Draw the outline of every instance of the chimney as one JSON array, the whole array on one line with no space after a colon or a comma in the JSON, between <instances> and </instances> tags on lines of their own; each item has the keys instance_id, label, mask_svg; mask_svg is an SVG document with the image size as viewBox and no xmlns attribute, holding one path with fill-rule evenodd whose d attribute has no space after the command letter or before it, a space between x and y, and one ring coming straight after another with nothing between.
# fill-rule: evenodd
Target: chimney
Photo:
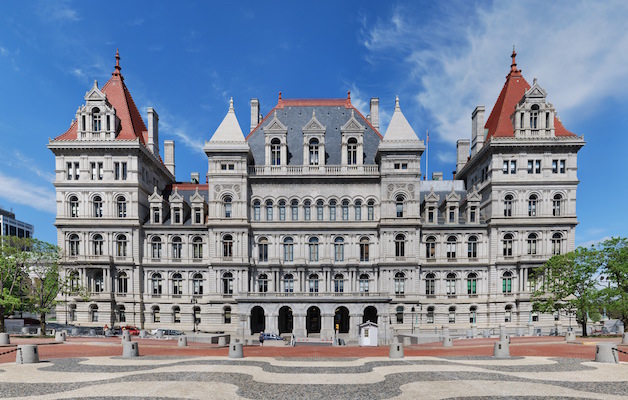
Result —
<instances>
[{"instance_id":1,"label":"chimney","mask_svg":"<svg viewBox=\"0 0 628 400\"><path fill-rule=\"evenodd\" d=\"M254 98L252 99L251 100L251 117L250 132L252 132L259 123L260 119L260 107L259 100Z\"/></svg>"},{"instance_id":2,"label":"chimney","mask_svg":"<svg viewBox=\"0 0 628 400\"><path fill-rule=\"evenodd\" d=\"M370 103L370 121L373 126L374 127L379 130L379 98L371 98Z\"/></svg>"},{"instance_id":3,"label":"chimney","mask_svg":"<svg viewBox=\"0 0 628 400\"><path fill-rule=\"evenodd\" d=\"M443 172L433 172L432 176L432 180L437 181L442 181L443 179Z\"/></svg>"},{"instance_id":4,"label":"chimney","mask_svg":"<svg viewBox=\"0 0 628 400\"><path fill-rule=\"evenodd\" d=\"M484 144L484 120L485 106L477 106L472 114L472 135L471 154L471 158L480 151Z\"/></svg>"},{"instance_id":5,"label":"chimney","mask_svg":"<svg viewBox=\"0 0 628 400\"><path fill-rule=\"evenodd\" d=\"M148 107L148 147L149 151L153 153L157 157L159 157L159 149L158 126L158 122L159 118L157 113L152 107Z\"/></svg>"},{"instance_id":6,"label":"chimney","mask_svg":"<svg viewBox=\"0 0 628 400\"><path fill-rule=\"evenodd\" d=\"M456 173L460 171L466 164L469 157L470 145L470 141L467 139L459 139L457 142L457 156Z\"/></svg>"},{"instance_id":7,"label":"chimney","mask_svg":"<svg viewBox=\"0 0 628 400\"><path fill-rule=\"evenodd\" d=\"M199 172L192 172L191 175L191 183L195 184L199 184L200 176Z\"/></svg>"},{"instance_id":8,"label":"chimney","mask_svg":"<svg viewBox=\"0 0 628 400\"><path fill-rule=\"evenodd\" d=\"M174 150L175 146L174 141L170 140L164 141L164 146L165 158L164 163L166 167L170 172L175 177L175 161Z\"/></svg>"}]
</instances>

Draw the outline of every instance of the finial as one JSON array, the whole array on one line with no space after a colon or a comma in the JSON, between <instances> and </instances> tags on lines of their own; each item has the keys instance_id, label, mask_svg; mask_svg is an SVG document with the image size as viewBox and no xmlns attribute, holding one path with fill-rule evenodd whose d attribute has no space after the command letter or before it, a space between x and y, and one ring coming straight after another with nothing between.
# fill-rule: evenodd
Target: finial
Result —
<instances>
[{"instance_id":1,"label":"finial","mask_svg":"<svg viewBox=\"0 0 628 400\"><path fill-rule=\"evenodd\" d=\"M274 114L274 118L277 118L277 111L275 108Z\"/></svg>"},{"instance_id":2,"label":"finial","mask_svg":"<svg viewBox=\"0 0 628 400\"><path fill-rule=\"evenodd\" d=\"M315 118L315 111L313 108L312 113L312 118Z\"/></svg>"},{"instance_id":3,"label":"finial","mask_svg":"<svg viewBox=\"0 0 628 400\"><path fill-rule=\"evenodd\" d=\"M537 79L535 76L533 79L533 85L536 85L537 83Z\"/></svg>"},{"instance_id":4,"label":"finial","mask_svg":"<svg viewBox=\"0 0 628 400\"><path fill-rule=\"evenodd\" d=\"M98 87L98 83L97 80L94 80L94 87L98 88L96 87Z\"/></svg>"},{"instance_id":5,"label":"finial","mask_svg":"<svg viewBox=\"0 0 628 400\"><path fill-rule=\"evenodd\" d=\"M115 55L116 60L115 71L111 74L114 76L121 76L121 69L119 61L120 61L120 58L118 49L116 49L116 57Z\"/></svg>"},{"instance_id":6,"label":"finial","mask_svg":"<svg viewBox=\"0 0 628 400\"><path fill-rule=\"evenodd\" d=\"M400 109L399 97L400 96L396 95L395 106L395 108L396 110Z\"/></svg>"},{"instance_id":7,"label":"finial","mask_svg":"<svg viewBox=\"0 0 628 400\"><path fill-rule=\"evenodd\" d=\"M230 103L229 109L230 111L234 110L233 101L233 97L230 98L230 101L229 105Z\"/></svg>"},{"instance_id":8,"label":"finial","mask_svg":"<svg viewBox=\"0 0 628 400\"><path fill-rule=\"evenodd\" d=\"M511 72L519 72L516 67L517 66L516 61L516 56L517 54L515 50L515 46L513 44L513 51L511 57L512 57Z\"/></svg>"},{"instance_id":9,"label":"finial","mask_svg":"<svg viewBox=\"0 0 628 400\"><path fill-rule=\"evenodd\" d=\"M350 92L351 91L348 91L347 98L349 101L351 99Z\"/></svg>"},{"instance_id":10,"label":"finial","mask_svg":"<svg viewBox=\"0 0 628 400\"><path fill-rule=\"evenodd\" d=\"M283 92L279 91L278 99L281 100L282 98L282 93Z\"/></svg>"}]
</instances>

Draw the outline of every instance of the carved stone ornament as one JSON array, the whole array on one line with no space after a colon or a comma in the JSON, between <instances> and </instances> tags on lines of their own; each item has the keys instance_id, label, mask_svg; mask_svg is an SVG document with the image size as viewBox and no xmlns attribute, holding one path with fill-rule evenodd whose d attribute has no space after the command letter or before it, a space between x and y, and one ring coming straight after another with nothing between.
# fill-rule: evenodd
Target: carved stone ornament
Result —
<instances>
[{"instance_id":1,"label":"carved stone ornament","mask_svg":"<svg viewBox=\"0 0 628 400\"><path fill-rule=\"evenodd\" d=\"M222 189L220 185L215 185L214 189L216 193L219 193Z\"/></svg>"}]
</instances>

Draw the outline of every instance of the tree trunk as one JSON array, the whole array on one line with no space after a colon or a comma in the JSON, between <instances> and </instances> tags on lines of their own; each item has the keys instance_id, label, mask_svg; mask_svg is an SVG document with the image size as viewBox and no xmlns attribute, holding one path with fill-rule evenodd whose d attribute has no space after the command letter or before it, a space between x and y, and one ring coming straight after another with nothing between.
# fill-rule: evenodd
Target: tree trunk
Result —
<instances>
[{"instance_id":1,"label":"tree trunk","mask_svg":"<svg viewBox=\"0 0 628 400\"><path fill-rule=\"evenodd\" d=\"M46 313L44 312L40 312L40 320L41 336L45 336L46 332L46 320L45 322Z\"/></svg>"},{"instance_id":2,"label":"tree trunk","mask_svg":"<svg viewBox=\"0 0 628 400\"><path fill-rule=\"evenodd\" d=\"M5 310L4 306L0 305L0 333L2 333L6 332L5 321L4 315L5 311Z\"/></svg>"},{"instance_id":3,"label":"tree trunk","mask_svg":"<svg viewBox=\"0 0 628 400\"><path fill-rule=\"evenodd\" d=\"M581 326L582 324L582 336L584 337L588 337L587 330L587 324L586 320L583 320Z\"/></svg>"}]
</instances>

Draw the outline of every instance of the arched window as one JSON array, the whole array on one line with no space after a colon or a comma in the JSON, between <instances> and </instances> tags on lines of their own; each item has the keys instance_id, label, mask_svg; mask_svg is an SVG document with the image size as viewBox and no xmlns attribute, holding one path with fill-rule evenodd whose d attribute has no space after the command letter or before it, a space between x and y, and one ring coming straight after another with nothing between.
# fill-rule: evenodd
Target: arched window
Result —
<instances>
[{"instance_id":1,"label":"arched window","mask_svg":"<svg viewBox=\"0 0 628 400\"><path fill-rule=\"evenodd\" d=\"M530 128L534 130L538 129L538 121L539 107L537 104L533 104L531 108L530 115Z\"/></svg>"},{"instance_id":2,"label":"arched window","mask_svg":"<svg viewBox=\"0 0 628 400\"><path fill-rule=\"evenodd\" d=\"M92 254L96 256L104 255L103 254L103 246L104 240L101 234L96 234L93 236L92 243Z\"/></svg>"},{"instance_id":3,"label":"arched window","mask_svg":"<svg viewBox=\"0 0 628 400\"><path fill-rule=\"evenodd\" d=\"M121 257L126 257L127 255L127 239L126 235L122 234L118 234L116 238L116 256Z\"/></svg>"},{"instance_id":4,"label":"arched window","mask_svg":"<svg viewBox=\"0 0 628 400\"><path fill-rule=\"evenodd\" d=\"M223 309L223 323L226 324L231 324L231 319L232 321L231 314L231 307L228 307L228 306Z\"/></svg>"},{"instance_id":5,"label":"arched window","mask_svg":"<svg viewBox=\"0 0 628 400\"><path fill-rule=\"evenodd\" d=\"M93 217L96 218L101 218L103 215L103 205L102 198L99 196L94 196L92 203L93 203Z\"/></svg>"},{"instance_id":6,"label":"arched window","mask_svg":"<svg viewBox=\"0 0 628 400\"><path fill-rule=\"evenodd\" d=\"M511 322L512 320L512 305L506 305L505 308L504 322Z\"/></svg>"},{"instance_id":7,"label":"arched window","mask_svg":"<svg viewBox=\"0 0 628 400\"><path fill-rule=\"evenodd\" d=\"M509 233L508 233L504 235L503 240L503 256L512 256L513 254L513 235Z\"/></svg>"},{"instance_id":8,"label":"arched window","mask_svg":"<svg viewBox=\"0 0 628 400\"><path fill-rule=\"evenodd\" d=\"M225 272L222 279L223 283L223 294L229 295L233 294L233 276L231 272Z\"/></svg>"},{"instance_id":9,"label":"arched window","mask_svg":"<svg viewBox=\"0 0 628 400\"><path fill-rule=\"evenodd\" d=\"M330 212L330 219L331 221L335 221L336 219L336 208L337 204L336 200L332 200L329 202Z\"/></svg>"},{"instance_id":10,"label":"arched window","mask_svg":"<svg viewBox=\"0 0 628 400\"><path fill-rule=\"evenodd\" d=\"M336 237L334 241L334 261L344 261L344 239L341 237Z\"/></svg>"},{"instance_id":11,"label":"arched window","mask_svg":"<svg viewBox=\"0 0 628 400\"><path fill-rule=\"evenodd\" d=\"M179 273L175 273L172 277L172 294L176 296L179 296L183 294L183 282L182 275Z\"/></svg>"},{"instance_id":12,"label":"arched window","mask_svg":"<svg viewBox=\"0 0 628 400\"><path fill-rule=\"evenodd\" d=\"M435 257L436 252L435 251L436 241L435 237L431 236L426 239L426 258L429 259L434 259Z\"/></svg>"},{"instance_id":13,"label":"arched window","mask_svg":"<svg viewBox=\"0 0 628 400\"><path fill-rule=\"evenodd\" d=\"M258 282L259 284L258 289L259 292L264 293L268 292L268 276L265 274L260 274L258 278Z\"/></svg>"},{"instance_id":14,"label":"arched window","mask_svg":"<svg viewBox=\"0 0 628 400\"><path fill-rule=\"evenodd\" d=\"M104 292L104 280L103 271L101 270L96 270L93 276L93 291L97 293Z\"/></svg>"},{"instance_id":15,"label":"arched window","mask_svg":"<svg viewBox=\"0 0 628 400\"><path fill-rule=\"evenodd\" d=\"M527 254L532 255L538 254L537 253L537 235L534 233L532 233L528 235L527 240Z\"/></svg>"},{"instance_id":16,"label":"arched window","mask_svg":"<svg viewBox=\"0 0 628 400\"><path fill-rule=\"evenodd\" d=\"M456 307L452 306L450 307L449 308L449 323L455 323L456 321L456 317L455 313L456 311Z\"/></svg>"},{"instance_id":17,"label":"arched window","mask_svg":"<svg viewBox=\"0 0 628 400\"><path fill-rule=\"evenodd\" d=\"M374 220L374 202L373 200L369 200L367 203L367 208L368 220L370 221Z\"/></svg>"},{"instance_id":18,"label":"arched window","mask_svg":"<svg viewBox=\"0 0 628 400\"><path fill-rule=\"evenodd\" d=\"M348 139L347 152L347 161L348 165L356 165L357 163L357 150L358 146L357 139L353 138Z\"/></svg>"},{"instance_id":19,"label":"arched window","mask_svg":"<svg viewBox=\"0 0 628 400\"><path fill-rule=\"evenodd\" d=\"M308 278L308 282L309 290L310 293L318 293L319 291L319 276L316 274L310 274Z\"/></svg>"},{"instance_id":20,"label":"arched window","mask_svg":"<svg viewBox=\"0 0 628 400\"><path fill-rule=\"evenodd\" d=\"M360 221L361 219L361 212L362 202L359 200L358 199L355 203L354 208L355 219L356 221Z\"/></svg>"},{"instance_id":21,"label":"arched window","mask_svg":"<svg viewBox=\"0 0 628 400\"><path fill-rule=\"evenodd\" d=\"M76 256L80 255L80 240L78 235L76 234L71 234L69 238L70 248L70 256Z\"/></svg>"},{"instance_id":22,"label":"arched window","mask_svg":"<svg viewBox=\"0 0 628 400\"><path fill-rule=\"evenodd\" d=\"M528 216L536 216L537 214L537 205L538 199L537 195L533 194L529 196L528 203Z\"/></svg>"},{"instance_id":23,"label":"arched window","mask_svg":"<svg viewBox=\"0 0 628 400\"><path fill-rule=\"evenodd\" d=\"M118 196L116 201L117 203L118 218L125 218L127 215L127 205L126 200L124 196Z\"/></svg>"},{"instance_id":24,"label":"arched window","mask_svg":"<svg viewBox=\"0 0 628 400\"><path fill-rule=\"evenodd\" d=\"M232 200L231 196L225 196L223 200L224 212L225 218L231 218L232 216Z\"/></svg>"},{"instance_id":25,"label":"arched window","mask_svg":"<svg viewBox=\"0 0 628 400\"><path fill-rule=\"evenodd\" d=\"M511 195L506 195L504 199L504 216L507 217L511 217L513 212L513 196Z\"/></svg>"},{"instance_id":26,"label":"arched window","mask_svg":"<svg viewBox=\"0 0 628 400\"><path fill-rule=\"evenodd\" d=\"M293 260L293 246L294 240L290 237L286 237L283 242L284 256L284 261L287 262L292 262Z\"/></svg>"},{"instance_id":27,"label":"arched window","mask_svg":"<svg viewBox=\"0 0 628 400\"><path fill-rule=\"evenodd\" d=\"M477 322L477 307L475 306L471 306L470 309L469 315L469 319L471 324L476 324Z\"/></svg>"},{"instance_id":28,"label":"arched window","mask_svg":"<svg viewBox=\"0 0 628 400\"><path fill-rule=\"evenodd\" d=\"M176 323L180 323L181 321L181 315L180 308L179 306L175 306L172 308L173 318L173 322Z\"/></svg>"},{"instance_id":29,"label":"arched window","mask_svg":"<svg viewBox=\"0 0 628 400\"><path fill-rule=\"evenodd\" d=\"M79 201L77 196L72 196L69 198L70 210L70 217L74 218L78 218L79 216Z\"/></svg>"},{"instance_id":30,"label":"arched window","mask_svg":"<svg viewBox=\"0 0 628 400\"><path fill-rule=\"evenodd\" d=\"M453 273L448 273L446 277L446 291L447 295L455 295L456 293L456 275Z\"/></svg>"},{"instance_id":31,"label":"arched window","mask_svg":"<svg viewBox=\"0 0 628 400\"><path fill-rule=\"evenodd\" d=\"M318 238L314 237L313 237L309 239L309 261L312 262L317 262L319 259L319 242Z\"/></svg>"},{"instance_id":32,"label":"arched window","mask_svg":"<svg viewBox=\"0 0 628 400\"><path fill-rule=\"evenodd\" d=\"M281 143L279 139L276 138L271 140L271 165L281 165Z\"/></svg>"},{"instance_id":33,"label":"arched window","mask_svg":"<svg viewBox=\"0 0 628 400\"><path fill-rule=\"evenodd\" d=\"M153 237L151 241L151 255L153 259L157 259L161 258L161 245L162 245L160 237Z\"/></svg>"},{"instance_id":34,"label":"arched window","mask_svg":"<svg viewBox=\"0 0 628 400\"><path fill-rule=\"evenodd\" d=\"M435 274L433 273L428 273L425 278L426 284L426 295L430 295L431 296L435 295Z\"/></svg>"},{"instance_id":35,"label":"arched window","mask_svg":"<svg viewBox=\"0 0 628 400\"><path fill-rule=\"evenodd\" d=\"M560 233L554 233L551 240L552 246L552 253L553 255L557 255L562 254L562 234Z\"/></svg>"},{"instance_id":36,"label":"arched window","mask_svg":"<svg viewBox=\"0 0 628 400\"><path fill-rule=\"evenodd\" d=\"M94 132L100 132L102 127L101 121L101 117L99 108L93 108L92 111L92 128Z\"/></svg>"},{"instance_id":37,"label":"arched window","mask_svg":"<svg viewBox=\"0 0 628 400\"><path fill-rule=\"evenodd\" d=\"M152 309L153 323L160 323L160 307L156 306L155 305Z\"/></svg>"},{"instance_id":38,"label":"arched window","mask_svg":"<svg viewBox=\"0 0 628 400\"><path fill-rule=\"evenodd\" d=\"M456 237L452 235L447 238L447 257L448 259L452 259L456 258L456 253L457 241Z\"/></svg>"},{"instance_id":39,"label":"arched window","mask_svg":"<svg viewBox=\"0 0 628 400\"><path fill-rule=\"evenodd\" d=\"M405 237L403 234L399 234L395 236L395 256L398 257L405 257Z\"/></svg>"},{"instance_id":40,"label":"arched window","mask_svg":"<svg viewBox=\"0 0 628 400\"><path fill-rule=\"evenodd\" d=\"M368 237L362 237L359 244L360 248L360 261L363 262L368 262L369 260L369 241Z\"/></svg>"},{"instance_id":41,"label":"arched window","mask_svg":"<svg viewBox=\"0 0 628 400\"><path fill-rule=\"evenodd\" d=\"M70 304L68 307L68 320L74 322L76 321L76 304Z\"/></svg>"},{"instance_id":42,"label":"arched window","mask_svg":"<svg viewBox=\"0 0 628 400\"><path fill-rule=\"evenodd\" d=\"M347 200L343 200L342 203L341 208L342 206L342 220L347 221L348 221L349 217L349 201Z\"/></svg>"},{"instance_id":43,"label":"arched window","mask_svg":"<svg viewBox=\"0 0 628 400\"><path fill-rule=\"evenodd\" d=\"M70 292L72 293L76 293L79 289L80 280L78 271L74 271L76 270L70 272L69 276Z\"/></svg>"},{"instance_id":44,"label":"arched window","mask_svg":"<svg viewBox=\"0 0 628 400\"><path fill-rule=\"evenodd\" d=\"M403 217L404 203L404 197L400 195L396 197L396 216L399 217Z\"/></svg>"},{"instance_id":45,"label":"arched window","mask_svg":"<svg viewBox=\"0 0 628 400\"><path fill-rule=\"evenodd\" d=\"M222 241L223 247L223 258L228 260L232 259L233 255L233 239L232 235L228 234L224 236Z\"/></svg>"},{"instance_id":46,"label":"arched window","mask_svg":"<svg viewBox=\"0 0 628 400\"><path fill-rule=\"evenodd\" d=\"M368 274L361 274L359 277L359 291L362 292L369 292L369 278Z\"/></svg>"},{"instance_id":47,"label":"arched window","mask_svg":"<svg viewBox=\"0 0 628 400\"><path fill-rule=\"evenodd\" d=\"M174 237L172 240L172 258L175 259L181 259L182 257L182 239L179 237Z\"/></svg>"},{"instance_id":48,"label":"arched window","mask_svg":"<svg viewBox=\"0 0 628 400\"><path fill-rule=\"evenodd\" d=\"M307 199L304 203L304 219L307 221L311 220L311 202L308 200Z\"/></svg>"},{"instance_id":49,"label":"arched window","mask_svg":"<svg viewBox=\"0 0 628 400\"><path fill-rule=\"evenodd\" d=\"M193 294L196 295L202 295L203 293L203 278L202 274L198 273L197 273L193 275Z\"/></svg>"},{"instance_id":50,"label":"arched window","mask_svg":"<svg viewBox=\"0 0 628 400\"><path fill-rule=\"evenodd\" d=\"M90 318L91 322L98 322L98 306L94 304L92 305L90 305L89 310Z\"/></svg>"},{"instance_id":51,"label":"arched window","mask_svg":"<svg viewBox=\"0 0 628 400\"><path fill-rule=\"evenodd\" d=\"M434 323L434 307L428 307L427 312L427 323L432 324Z\"/></svg>"},{"instance_id":52,"label":"arched window","mask_svg":"<svg viewBox=\"0 0 628 400\"><path fill-rule=\"evenodd\" d=\"M402 272L397 272L395 275L394 280L395 294L398 295L403 295L405 292L405 274Z\"/></svg>"},{"instance_id":53,"label":"arched window","mask_svg":"<svg viewBox=\"0 0 628 400\"><path fill-rule=\"evenodd\" d=\"M294 278L292 274L286 274L284 277L284 292L289 293L293 293L294 291Z\"/></svg>"},{"instance_id":54,"label":"arched window","mask_svg":"<svg viewBox=\"0 0 628 400\"><path fill-rule=\"evenodd\" d=\"M561 214L562 196L560 194L556 194L553 198L553 216L561 216Z\"/></svg>"},{"instance_id":55,"label":"arched window","mask_svg":"<svg viewBox=\"0 0 628 400\"><path fill-rule=\"evenodd\" d=\"M309 143L309 164L312 165L319 165L319 142L316 138L312 138Z\"/></svg>"},{"instance_id":56,"label":"arched window","mask_svg":"<svg viewBox=\"0 0 628 400\"><path fill-rule=\"evenodd\" d=\"M260 212L261 203L259 200L255 200L253 203L253 210L254 220L256 221L260 221L260 216L261 210Z\"/></svg>"},{"instance_id":57,"label":"arched window","mask_svg":"<svg viewBox=\"0 0 628 400\"><path fill-rule=\"evenodd\" d=\"M472 295L478 294L477 293L477 274L475 273L469 273L467 276L467 294Z\"/></svg>"},{"instance_id":58,"label":"arched window","mask_svg":"<svg viewBox=\"0 0 628 400\"><path fill-rule=\"evenodd\" d=\"M292 200L291 203L291 217L292 221L297 221L298 219L298 201L296 200Z\"/></svg>"},{"instance_id":59,"label":"arched window","mask_svg":"<svg viewBox=\"0 0 628 400\"><path fill-rule=\"evenodd\" d=\"M512 273L509 271L507 271L503 273L502 278L502 292L505 293L512 293Z\"/></svg>"},{"instance_id":60,"label":"arched window","mask_svg":"<svg viewBox=\"0 0 628 400\"><path fill-rule=\"evenodd\" d=\"M197 236L195 237L194 237L192 242L193 252L193 258L198 260L203 258L203 241L201 237Z\"/></svg>"},{"instance_id":61,"label":"arched window","mask_svg":"<svg viewBox=\"0 0 628 400\"><path fill-rule=\"evenodd\" d=\"M323 200L318 200L316 203L317 220L319 221L323 221L324 215L324 204Z\"/></svg>"},{"instance_id":62,"label":"arched window","mask_svg":"<svg viewBox=\"0 0 628 400\"><path fill-rule=\"evenodd\" d=\"M336 274L334 277L334 292L339 293L345 292L344 291L344 276L341 274Z\"/></svg>"},{"instance_id":63,"label":"arched window","mask_svg":"<svg viewBox=\"0 0 628 400\"><path fill-rule=\"evenodd\" d=\"M264 237L262 237L261 239L260 237L258 244L258 248L259 262L268 262L268 239Z\"/></svg>"},{"instance_id":64,"label":"arched window","mask_svg":"<svg viewBox=\"0 0 628 400\"><path fill-rule=\"evenodd\" d=\"M281 221L285 221L286 217L286 201L284 200L280 200L278 204L279 206L279 220Z\"/></svg>"},{"instance_id":65,"label":"arched window","mask_svg":"<svg viewBox=\"0 0 628 400\"><path fill-rule=\"evenodd\" d=\"M477 237L475 236L470 236L468 240L468 258L473 259L477 258Z\"/></svg>"},{"instance_id":66,"label":"arched window","mask_svg":"<svg viewBox=\"0 0 628 400\"><path fill-rule=\"evenodd\" d=\"M271 200L267 200L265 204L266 210L266 220L268 221L272 221L273 219L273 203Z\"/></svg>"},{"instance_id":67,"label":"arched window","mask_svg":"<svg viewBox=\"0 0 628 400\"><path fill-rule=\"evenodd\" d=\"M126 312L125 307L124 305L121 305L117 306L117 322L125 323L126 321Z\"/></svg>"},{"instance_id":68,"label":"arched window","mask_svg":"<svg viewBox=\"0 0 628 400\"><path fill-rule=\"evenodd\" d=\"M161 295L162 293L162 277L160 273L153 273L151 280L152 294L155 295Z\"/></svg>"},{"instance_id":69,"label":"arched window","mask_svg":"<svg viewBox=\"0 0 628 400\"><path fill-rule=\"evenodd\" d=\"M396 321L398 324L402 324L404 321L404 308L403 306L400 306L396 307Z\"/></svg>"}]
</instances>

